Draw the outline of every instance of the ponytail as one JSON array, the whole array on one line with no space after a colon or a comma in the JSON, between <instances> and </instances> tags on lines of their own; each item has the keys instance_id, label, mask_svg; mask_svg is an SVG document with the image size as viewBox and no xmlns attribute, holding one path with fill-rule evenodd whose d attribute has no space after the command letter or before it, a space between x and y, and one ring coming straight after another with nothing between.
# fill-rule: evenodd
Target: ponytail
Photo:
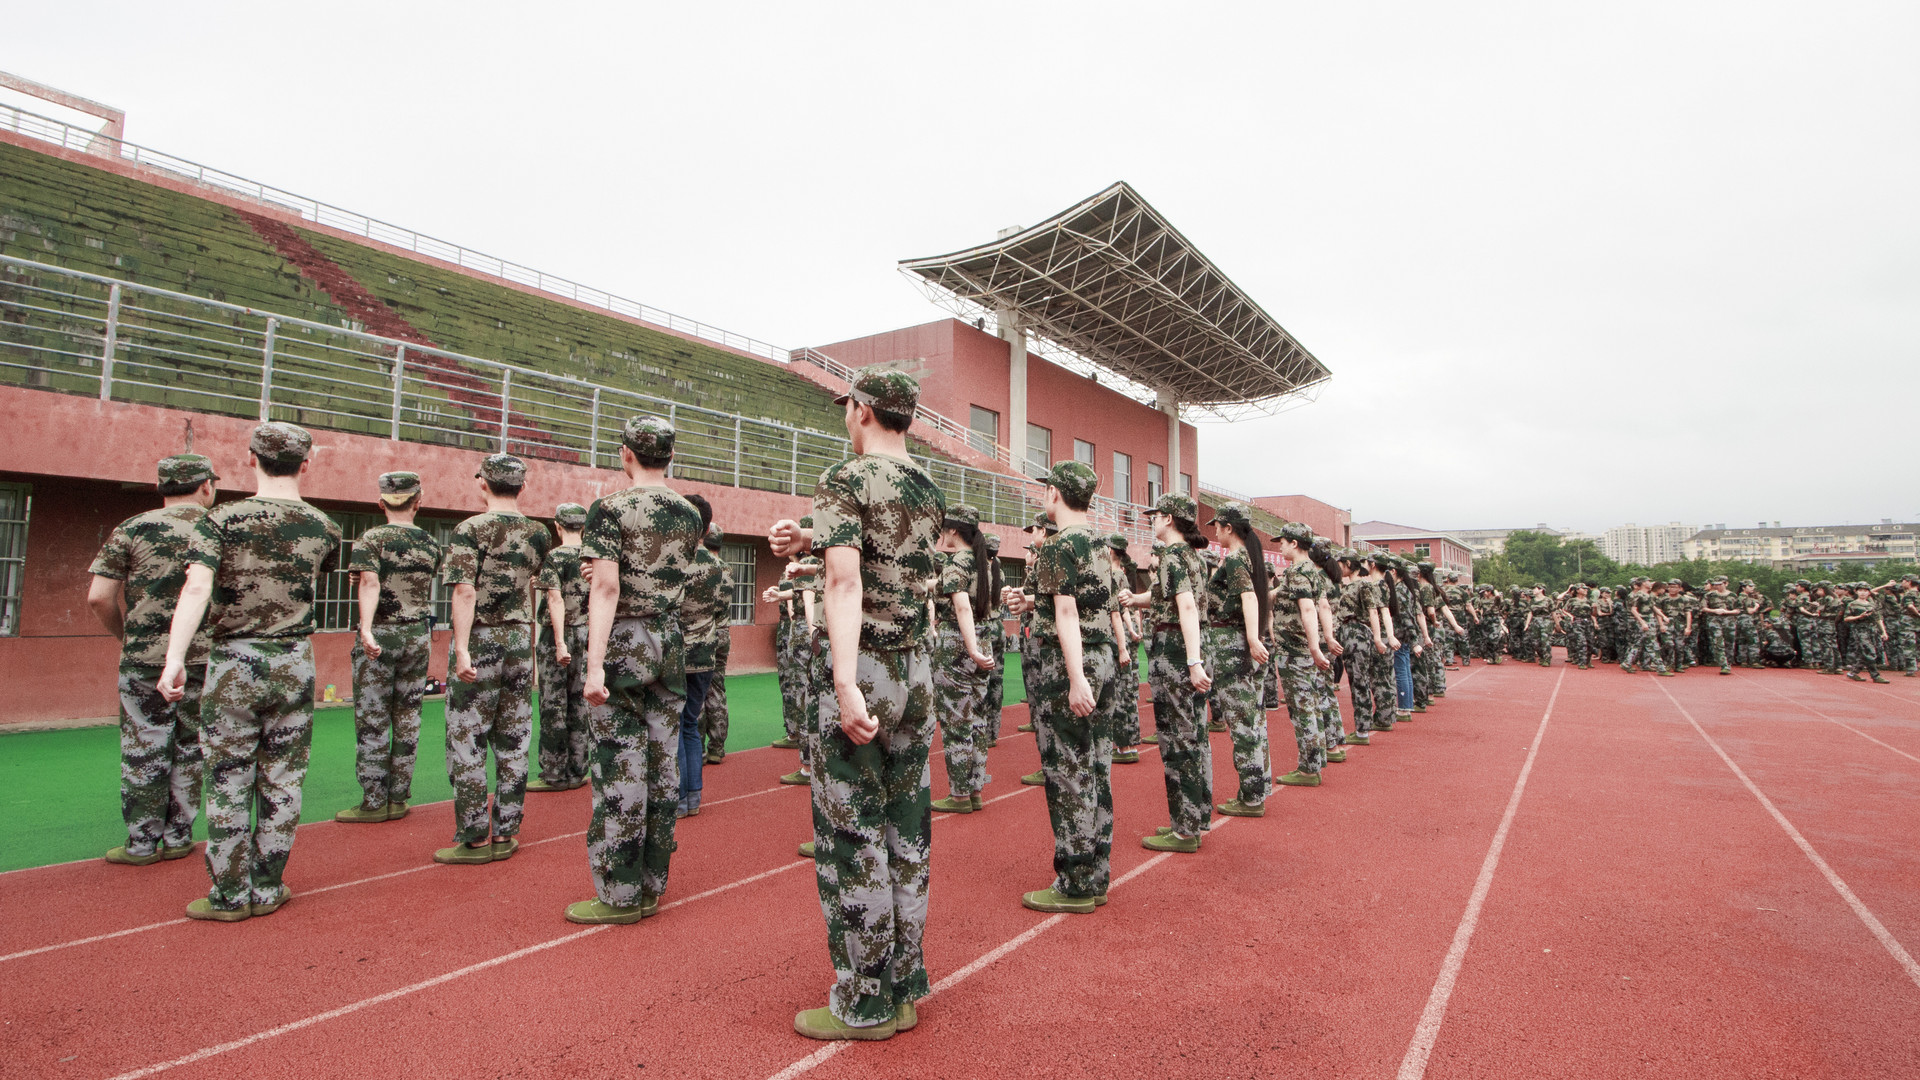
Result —
<instances>
[{"instance_id":1,"label":"ponytail","mask_svg":"<svg viewBox=\"0 0 1920 1080\"><path fill-rule=\"evenodd\" d=\"M1330 546L1323 542L1316 542L1308 550L1308 557L1330 580L1333 585L1338 586L1344 581L1344 568L1339 559L1335 557Z\"/></svg>"},{"instance_id":2,"label":"ponytail","mask_svg":"<svg viewBox=\"0 0 1920 1080\"><path fill-rule=\"evenodd\" d=\"M1271 600L1266 562L1261 541L1258 534L1249 524L1235 524L1230 528L1244 543L1250 562L1250 573L1257 601L1259 622L1264 637L1265 630L1271 623Z\"/></svg>"},{"instance_id":3,"label":"ponytail","mask_svg":"<svg viewBox=\"0 0 1920 1080\"><path fill-rule=\"evenodd\" d=\"M1173 522L1187 545L1194 550L1206 550L1209 546L1209 542L1199 531L1194 521L1188 518L1174 517Z\"/></svg>"},{"instance_id":4,"label":"ponytail","mask_svg":"<svg viewBox=\"0 0 1920 1080\"><path fill-rule=\"evenodd\" d=\"M1379 559L1373 559L1374 568L1382 572L1382 581L1385 586L1384 590L1393 619L1397 623L1401 618L1399 596L1398 592L1394 587L1396 575L1392 567Z\"/></svg>"},{"instance_id":5,"label":"ponytail","mask_svg":"<svg viewBox=\"0 0 1920 1080\"><path fill-rule=\"evenodd\" d=\"M976 616L976 624L986 618L996 605L997 594L993 578L996 560L988 548L986 535L975 525L949 520L945 526L952 529L971 547L975 562L975 579L971 599Z\"/></svg>"}]
</instances>

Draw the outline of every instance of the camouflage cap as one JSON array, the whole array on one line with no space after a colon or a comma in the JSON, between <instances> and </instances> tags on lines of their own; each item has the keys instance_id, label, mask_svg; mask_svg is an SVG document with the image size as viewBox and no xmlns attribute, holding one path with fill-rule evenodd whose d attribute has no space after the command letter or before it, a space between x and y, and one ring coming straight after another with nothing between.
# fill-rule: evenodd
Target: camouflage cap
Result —
<instances>
[{"instance_id":1,"label":"camouflage cap","mask_svg":"<svg viewBox=\"0 0 1920 1080\"><path fill-rule=\"evenodd\" d=\"M1445 580L1449 582L1459 581L1462 575L1457 571L1447 571L1444 576Z\"/></svg>"},{"instance_id":2,"label":"camouflage cap","mask_svg":"<svg viewBox=\"0 0 1920 1080\"><path fill-rule=\"evenodd\" d=\"M282 422L268 422L257 425L250 437L249 450L262 462L273 462L284 466L305 460L312 448L312 437L304 428L293 424Z\"/></svg>"},{"instance_id":3,"label":"camouflage cap","mask_svg":"<svg viewBox=\"0 0 1920 1080\"><path fill-rule=\"evenodd\" d=\"M903 371L865 369L859 374L848 391L834 399L836 404L842 404L850 398L858 403L870 406L877 411L905 417L913 417L917 404L920 387L915 379Z\"/></svg>"},{"instance_id":4,"label":"camouflage cap","mask_svg":"<svg viewBox=\"0 0 1920 1080\"><path fill-rule=\"evenodd\" d=\"M1742 579L1739 583L1739 587L1743 588L1752 587L1756 587L1756 582L1752 579Z\"/></svg>"},{"instance_id":5,"label":"camouflage cap","mask_svg":"<svg viewBox=\"0 0 1920 1080\"><path fill-rule=\"evenodd\" d=\"M489 455L483 459L480 469L475 475L491 483L513 485L519 485L524 483L526 472L526 466L523 460L514 455L502 452Z\"/></svg>"},{"instance_id":6,"label":"camouflage cap","mask_svg":"<svg viewBox=\"0 0 1920 1080\"><path fill-rule=\"evenodd\" d=\"M725 533L717 523L710 524L703 542L704 546L710 549L717 550L723 545Z\"/></svg>"},{"instance_id":7,"label":"camouflage cap","mask_svg":"<svg viewBox=\"0 0 1920 1080\"><path fill-rule=\"evenodd\" d=\"M807 514L800 518L798 522L799 527L803 529L812 529L814 526L814 521L811 514Z\"/></svg>"},{"instance_id":8,"label":"camouflage cap","mask_svg":"<svg viewBox=\"0 0 1920 1080\"><path fill-rule=\"evenodd\" d=\"M656 459L671 456L675 446L675 429L669 421L662 417L644 414L628 418L622 432L622 443L638 457Z\"/></svg>"},{"instance_id":9,"label":"camouflage cap","mask_svg":"<svg viewBox=\"0 0 1920 1080\"><path fill-rule=\"evenodd\" d=\"M1158 499L1148 513L1161 514L1190 521L1196 521L1198 512L1197 503L1189 496L1177 493L1165 493Z\"/></svg>"},{"instance_id":10,"label":"camouflage cap","mask_svg":"<svg viewBox=\"0 0 1920 1080\"><path fill-rule=\"evenodd\" d=\"M1834 587L1834 583L1830 580L1823 579L1815 583L1815 588L1825 588L1831 591Z\"/></svg>"},{"instance_id":11,"label":"camouflage cap","mask_svg":"<svg viewBox=\"0 0 1920 1080\"><path fill-rule=\"evenodd\" d=\"M1532 587L1533 590L1545 591L1548 587L1543 583L1536 582Z\"/></svg>"},{"instance_id":12,"label":"camouflage cap","mask_svg":"<svg viewBox=\"0 0 1920 1080\"><path fill-rule=\"evenodd\" d=\"M1680 578L1671 578L1666 581L1665 584L1671 586L1684 586L1685 583Z\"/></svg>"},{"instance_id":13,"label":"camouflage cap","mask_svg":"<svg viewBox=\"0 0 1920 1080\"><path fill-rule=\"evenodd\" d=\"M1812 587L1812 583L1807 579L1797 579L1794 584L1803 589L1810 588Z\"/></svg>"},{"instance_id":14,"label":"camouflage cap","mask_svg":"<svg viewBox=\"0 0 1920 1080\"><path fill-rule=\"evenodd\" d=\"M997 555L1000 550L1002 541L1000 537L996 534L988 533L985 538L985 543L990 554Z\"/></svg>"},{"instance_id":15,"label":"camouflage cap","mask_svg":"<svg viewBox=\"0 0 1920 1080\"><path fill-rule=\"evenodd\" d=\"M389 472L380 475L377 480L380 501L388 505L398 507L419 496L422 489L419 474L411 472Z\"/></svg>"},{"instance_id":16,"label":"camouflage cap","mask_svg":"<svg viewBox=\"0 0 1920 1080\"><path fill-rule=\"evenodd\" d=\"M1042 481L1079 503L1091 499L1098 486L1098 475L1091 466L1076 460L1056 463Z\"/></svg>"},{"instance_id":17,"label":"camouflage cap","mask_svg":"<svg viewBox=\"0 0 1920 1080\"><path fill-rule=\"evenodd\" d=\"M197 454L177 454L160 459L157 465L158 484L163 485L177 485L198 484L210 480L219 480L209 458Z\"/></svg>"},{"instance_id":18,"label":"camouflage cap","mask_svg":"<svg viewBox=\"0 0 1920 1080\"><path fill-rule=\"evenodd\" d=\"M580 504L568 502L557 505L554 514L554 520L561 527L574 532L584 528L588 514L588 509Z\"/></svg>"},{"instance_id":19,"label":"camouflage cap","mask_svg":"<svg viewBox=\"0 0 1920 1080\"><path fill-rule=\"evenodd\" d=\"M1422 560L1417 563L1418 568L1423 571L1435 569L1435 564L1430 561Z\"/></svg>"},{"instance_id":20,"label":"camouflage cap","mask_svg":"<svg viewBox=\"0 0 1920 1080\"><path fill-rule=\"evenodd\" d=\"M1118 532L1108 533L1104 540L1110 549L1123 552L1128 549L1128 540L1124 535Z\"/></svg>"},{"instance_id":21,"label":"camouflage cap","mask_svg":"<svg viewBox=\"0 0 1920 1080\"><path fill-rule=\"evenodd\" d=\"M978 511L974 507L964 504L956 504L947 508L944 519L945 523L955 523L977 527L980 519Z\"/></svg>"},{"instance_id":22,"label":"camouflage cap","mask_svg":"<svg viewBox=\"0 0 1920 1080\"><path fill-rule=\"evenodd\" d=\"M1906 583L1920 585L1920 575L1912 574L1907 574L1903 579Z\"/></svg>"},{"instance_id":23,"label":"camouflage cap","mask_svg":"<svg viewBox=\"0 0 1920 1080\"><path fill-rule=\"evenodd\" d=\"M1273 540L1290 540L1303 546L1312 544L1314 535L1310 527L1300 522L1286 522L1278 533L1273 536ZM1233 503L1224 506L1216 514L1216 521L1221 520L1228 507L1239 507L1244 511L1244 505Z\"/></svg>"},{"instance_id":24,"label":"camouflage cap","mask_svg":"<svg viewBox=\"0 0 1920 1080\"><path fill-rule=\"evenodd\" d=\"M1720 584L1730 584L1730 579L1725 576L1715 576L1708 579L1707 584L1711 585Z\"/></svg>"},{"instance_id":25,"label":"camouflage cap","mask_svg":"<svg viewBox=\"0 0 1920 1080\"><path fill-rule=\"evenodd\" d=\"M1027 528L1032 529L1040 529L1048 533L1057 532L1058 527L1051 515L1043 511L1037 514Z\"/></svg>"}]
</instances>

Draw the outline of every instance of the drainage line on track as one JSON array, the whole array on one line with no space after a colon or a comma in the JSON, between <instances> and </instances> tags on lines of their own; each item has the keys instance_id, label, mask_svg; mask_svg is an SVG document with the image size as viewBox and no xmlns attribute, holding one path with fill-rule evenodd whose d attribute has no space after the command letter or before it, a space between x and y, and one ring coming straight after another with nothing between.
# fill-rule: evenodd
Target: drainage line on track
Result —
<instances>
[{"instance_id":1,"label":"drainage line on track","mask_svg":"<svg viewBox=\"0 0 1920 1080\"><path fill-rule=\"evenodd\" d=\"M1915 984L1920 988L1920 965L1819 854L1798 830L1669 691L1661 684L1661 689L1684 718L1729 768L1823 876L1863 924Z\"/></svg>"}]
</instances>

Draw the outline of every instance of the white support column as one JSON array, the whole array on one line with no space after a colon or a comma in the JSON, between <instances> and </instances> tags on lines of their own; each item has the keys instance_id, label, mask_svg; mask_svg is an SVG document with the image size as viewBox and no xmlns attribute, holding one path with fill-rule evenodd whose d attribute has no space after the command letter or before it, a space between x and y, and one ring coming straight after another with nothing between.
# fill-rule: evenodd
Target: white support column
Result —
<instances>
[{"instance_id":1,"label":"white support column","mask_svg":"<svg viewBox=\"0 0 1920 1080\"><path fill-rule=\"evenodd\" d=\"M1015 314L1009 309L1002 308L995 314L1000 336L1008 342L1009 360L1009 404L1005 436L1010 463L1016 472L1026 476L1028 411L1027 404L1027 337Z\"/></svg>"},{"instance_id":2,"label":"white support column","mask_svg":"<svg viewBox=\"0 0 1920 1080\"><path fill-rule=\"evenodd\" d=\"M1181 458L1181 425L1178 401L1169 390L1158 390L1158 408L1168 417L1168 472L1165 489L1170 492L1180 492ZM1196 476L1195 493L1197 497L1198 489Z\"/></svg>"}]
</instances>

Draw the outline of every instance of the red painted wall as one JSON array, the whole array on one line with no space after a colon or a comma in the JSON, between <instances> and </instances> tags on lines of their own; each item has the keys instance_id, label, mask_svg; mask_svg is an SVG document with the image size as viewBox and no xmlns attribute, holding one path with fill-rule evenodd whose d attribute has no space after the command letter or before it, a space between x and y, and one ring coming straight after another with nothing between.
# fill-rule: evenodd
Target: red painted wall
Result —
<instances>
[{"instance_id":1,"label":"red painted wall","mask_svg":"<svg viewBox=\"0 0 1920 1080\"><path fill-rule=\"evenodd\" d=\"M1304 495L1255 497L1253 504L1286 520L1306 523L1317 535L1326 537L1336 544L1345 546L1351 543L1351 512Z\"/></svg>"},{"instance_id":2,"label":"red painted wall","mask_svg":"<svg viewBox=\"0 0 1920 1080\"><path fill-rule=\"evenodd\" d=\"M1470 574L1472 559L1471 550L1440 537L1386 540L1363 538L1369 543L1397 554L1409 557L1416 557L1416 544L1425 543L1430 545L1429 554L1423 557L1429 559L1441 570L1456 570L1464 574Z\"/></svg>"}]
</instances>

